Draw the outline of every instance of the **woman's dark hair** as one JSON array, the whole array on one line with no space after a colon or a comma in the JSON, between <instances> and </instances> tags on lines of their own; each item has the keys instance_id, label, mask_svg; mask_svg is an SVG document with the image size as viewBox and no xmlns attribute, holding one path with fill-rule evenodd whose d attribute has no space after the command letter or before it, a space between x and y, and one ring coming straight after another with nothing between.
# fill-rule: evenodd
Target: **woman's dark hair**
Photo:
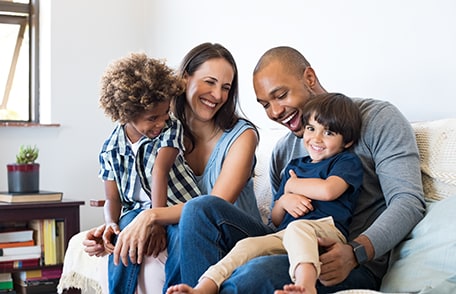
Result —
<instances>
[{"instance_id":1,"label":"woman's dark hair","mask_svg":"<svg viewBox=\"0 0 456 294\"><path fill-rule=\"evenodd\" d=\"M237 109L240 109L238 91L238 71L236 63L231 53L226 48L219 44L215 43L202 43L189 51L184 58L179 69L178 73L180 77L184 77L186 74L192 76L199 68L202 64L211 59L222 58L226 60L233 68L234 74L226 103L218 110L214 117L215 125L219 128L225 131L230 130L236 124L240 117ZM183 124L185 136L190 140L192 145L189 151L193 149L195 142L194 136L187 122L185 109L187 101L185 92L173 99L173 111L175 115Z\"/></svg>"},{"instance_id":2,"label":"woman's dark hair","mask_svg":"<svg viewBox=\"0 0 456 294\"><path fill-rule=\"evenodd\" d=\"M342 135L344 143L346 144L353 141L353 145L355 145L360 137L362 122L362 120L359 108L353 101L353 100L340 93L326 93L324 94L320 94L309 100L304 107L302 120L304 125L307 125L310 119L312 118L320 124L328 128L329 130Z\"/></svg>"}]
</instances>

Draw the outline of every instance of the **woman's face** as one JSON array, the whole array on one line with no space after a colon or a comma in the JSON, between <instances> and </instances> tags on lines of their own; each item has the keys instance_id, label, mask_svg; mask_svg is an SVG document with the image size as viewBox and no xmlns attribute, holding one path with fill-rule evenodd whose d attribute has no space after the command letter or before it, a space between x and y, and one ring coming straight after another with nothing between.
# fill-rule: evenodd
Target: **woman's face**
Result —
<instances>
[{"instance_id":1,"label":"woman's face","mask_svg":"<svg viewBox=\"0 0 456 294\"><path fill-rule=\"evenodd\" d=\"M186 99L190 109L188 114L189 118L205 121L212 120L217 112L227 100L234 76L234 71L229 62L222 58L215 58L205 61L191 76L186 74Z\"/></svg>"}]
</instances>

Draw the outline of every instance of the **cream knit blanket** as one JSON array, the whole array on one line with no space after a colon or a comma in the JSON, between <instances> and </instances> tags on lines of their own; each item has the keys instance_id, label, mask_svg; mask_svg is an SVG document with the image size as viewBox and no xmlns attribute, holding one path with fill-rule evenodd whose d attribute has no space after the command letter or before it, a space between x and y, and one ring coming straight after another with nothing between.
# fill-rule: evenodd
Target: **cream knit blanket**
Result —
<instances>
[{"instance_id":1,"label":"cream knit blanket","mask_svg":"<svg viewBox=\"0 0 456 294\"><path fill-rule=\"evenodd\" d=\"M452 196L456 196L456 118L448 119L413 123L412 125L415 131L420 157L423 187L426 200L431 201L437 201Z\"/></svg>"}]
</instances>

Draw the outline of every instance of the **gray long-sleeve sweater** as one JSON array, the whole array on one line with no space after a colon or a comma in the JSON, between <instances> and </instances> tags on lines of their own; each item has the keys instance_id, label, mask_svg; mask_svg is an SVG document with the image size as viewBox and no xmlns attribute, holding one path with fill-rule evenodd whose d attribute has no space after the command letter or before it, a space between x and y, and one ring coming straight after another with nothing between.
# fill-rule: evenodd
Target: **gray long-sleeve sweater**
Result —
<instances>
[{"instance_id":1,"label":"gray long-sleeve sweater","mask_svg":"<svg viewBox=\"0 0 456 294\"><path fill-rule=\"evenodd\" d=\"M401 241L424 216L425 206L421 179L419 157L415 136L410 124L397 108L388 102L371 99L363 99L355 98L354 100L360 108L363 120L363 124L360 139L354 150L361 160L364 170L364 179L355 214L350 229L349 239L352 240L361 234L367 235L375 248L375 259L365 265L379 278L383 278L388 266L388 252ZM303 146L302 139L295 136L291 132L279 140L273 151L270 166L270 173L273 196L278 189L283 170L290 160L307 154Z\"/></svg>"}]
</instances>

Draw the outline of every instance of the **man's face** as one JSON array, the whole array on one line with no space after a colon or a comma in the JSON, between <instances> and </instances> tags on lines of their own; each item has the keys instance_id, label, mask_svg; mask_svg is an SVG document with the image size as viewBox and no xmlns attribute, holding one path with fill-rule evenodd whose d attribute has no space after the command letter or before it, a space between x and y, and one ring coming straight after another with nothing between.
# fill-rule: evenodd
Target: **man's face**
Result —
<instances>
[{"instance_id":1,"label":"man's face","mask_svg":"<svg viewBox=\"0 0 456 294\"><path fill-rule=\"evenodd\" d=\"M291 130L297 137L303 137L304 128L302 122L302 110L307 101L314 95L306 83L305 75L309 68L300 76L293 75L290 71L285 70L280 62L273 61L255 74L253 78L254 89L257 97L257 101L262 105L270 119L277 122Z\"/></svg>"}]
</instances>

